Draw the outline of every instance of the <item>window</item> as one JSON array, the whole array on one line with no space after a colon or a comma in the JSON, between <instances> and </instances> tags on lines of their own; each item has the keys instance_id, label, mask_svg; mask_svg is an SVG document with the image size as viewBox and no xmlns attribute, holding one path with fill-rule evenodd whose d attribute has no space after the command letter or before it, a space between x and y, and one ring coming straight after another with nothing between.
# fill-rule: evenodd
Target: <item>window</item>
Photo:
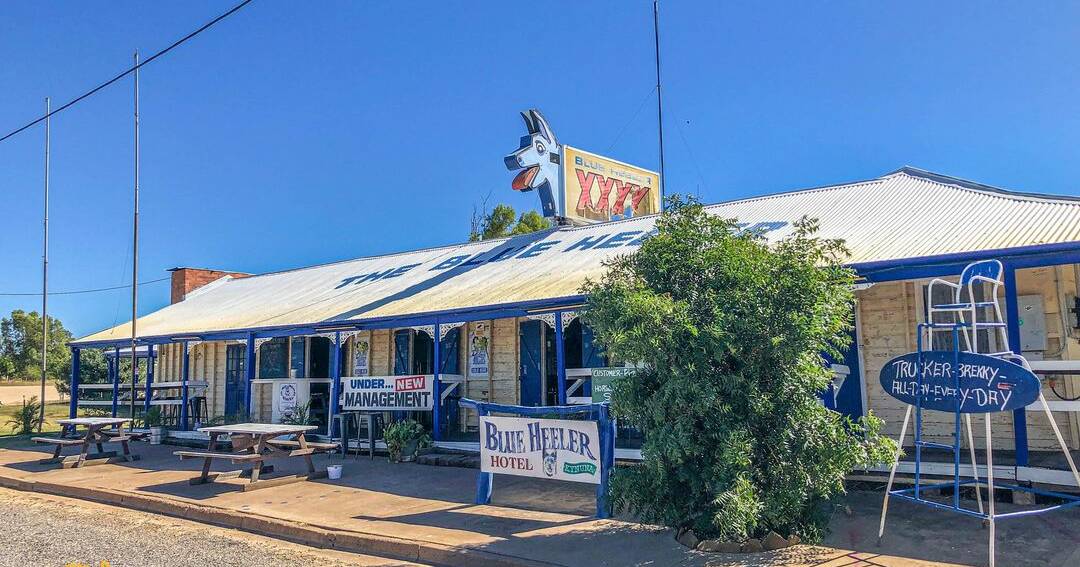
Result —
<instances>
[{"instance_id":1,"label":"window","mask_svg":"<svg viewBox=\"0 0 1080 567\"><path fill-rule=\"evenodd\" d=\"M287 377L288 345L287 338L283 337L278 337L265 342L259 348L259 378L282 378Z\"/></svg>"},{"instance_id":2,"label":"window","mask_svg":"<svg viewBox=\"0 0 1080 567\"><path fill-rule=\"evenodd\" d=\"M305 342L305 337L293 337L291 340L291 378L302 378L306 377Z\"/></svg>"}]
</instances>

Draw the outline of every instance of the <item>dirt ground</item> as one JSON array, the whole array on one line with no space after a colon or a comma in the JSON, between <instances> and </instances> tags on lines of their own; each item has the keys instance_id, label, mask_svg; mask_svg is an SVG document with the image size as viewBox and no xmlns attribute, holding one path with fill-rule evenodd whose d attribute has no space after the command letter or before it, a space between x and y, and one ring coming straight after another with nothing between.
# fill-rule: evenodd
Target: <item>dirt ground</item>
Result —
<instances>
[{"instance_id":1,"label":"dirt ground","mask_svg":"<svg viewBox=\"0 0 1080 567\"><path fill-rule=\"evenodd\" d=\"M40 396L40 384L28 384L24 382L13 384L7 384L0 381L0 404L6 405L15 404L21 404L24 399L28 399L33 396ZM50 381L46 386L46 402L60 401L60 395L53 384Z\"/></svg>"},{"instance_id":2,"label":"dirt ground","mask_svg":"<svg viewBox=\"0 0 1080 567\"><path fill-rule=\"evenodd\" d=\"M0 539L0 567L87 565L96 567L106 560L111 567L145 565L187 567L194 565L235 566L298 565L388 567L405 567L419 564L313 548L233 530L157 515L55 496L18 492L0 488L0 517L4 518L4 537Z\"/></svg>"}]
</instances>

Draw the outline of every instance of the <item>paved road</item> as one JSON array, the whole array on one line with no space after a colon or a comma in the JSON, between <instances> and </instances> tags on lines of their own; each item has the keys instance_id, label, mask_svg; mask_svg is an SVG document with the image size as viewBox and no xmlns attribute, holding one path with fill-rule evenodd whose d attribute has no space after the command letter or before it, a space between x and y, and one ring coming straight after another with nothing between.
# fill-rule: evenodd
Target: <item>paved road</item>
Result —
<instances>
[{"instance_id":1,"label":"paved road","mask_svg":"<svg viewBox=\"0 0 1080 567\"><path fill-rule=\"evenodd\" d=\"M106 560L112 567L151 565L163 567L189 567L195 565L234 567L278 565L316 565L328 567L356 566L375 567L416 567L417 564L368 556L316 549L224 528L77 500L8 490L0 488L0 516L3 520L3 536L0 540L0 567L87 565L96 567Z\"/></svg>"}]
</instances>

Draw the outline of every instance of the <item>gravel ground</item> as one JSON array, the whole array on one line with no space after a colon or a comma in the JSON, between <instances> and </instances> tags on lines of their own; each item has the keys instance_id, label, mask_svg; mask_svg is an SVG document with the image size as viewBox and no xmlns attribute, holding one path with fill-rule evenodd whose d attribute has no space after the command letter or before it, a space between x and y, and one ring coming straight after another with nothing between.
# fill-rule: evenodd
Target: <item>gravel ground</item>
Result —
<instances>
[{"instance_id":1,"label":"gravel ground","mask_svg":"<svg viewBox=\"0 0 1080 567\"><path fill-rule=\"evenodd\" d=\"M193 566L236 567L276 565L316 565L329 567L352 566L406 567L418 564L367 556L317 549L234 530L136 511L66 498L0 489L0 515L4 535L0 540L0 567L87 565L97 567L105 560L112 567L126 566L187 567Z\"/></svg>"}]
</instances>

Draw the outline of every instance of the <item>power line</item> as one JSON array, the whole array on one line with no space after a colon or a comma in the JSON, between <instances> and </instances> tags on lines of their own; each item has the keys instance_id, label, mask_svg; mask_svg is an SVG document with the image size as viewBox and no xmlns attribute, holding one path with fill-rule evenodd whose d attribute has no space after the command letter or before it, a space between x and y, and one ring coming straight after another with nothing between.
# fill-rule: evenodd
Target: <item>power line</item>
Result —
<instances>
[{"instance_id":1,"label":"power line","mask_svg":"<svg viewBox=\"0 0 1080 567\"><path fill-rule=\"evenodd\" d=\"M239 4L205 24L204 25L139 63L54 110L7 134L0 138L0 143L60 112L74 105L132 73L137 69L146 65L209 28L249 4L253 0L244 0Z\"/></svg>"},{"instance_id":2,"label":"power line","mask_svg":"<svg viewBox=\"0 0 1080 567\"><path fill-rule=\"evenodd\" d=\"M93 289L49 292L49 296L64 295L70 295L94 293L119 290L132 288L131 284L117 286ZM41 296L42 292L34 292L32 293L0 293L0 296L10 297L11 296ZM172 279L169 277L165 277L157 279L138 283L141 286L160 282Z\"/></svg>"}]
</instances>

